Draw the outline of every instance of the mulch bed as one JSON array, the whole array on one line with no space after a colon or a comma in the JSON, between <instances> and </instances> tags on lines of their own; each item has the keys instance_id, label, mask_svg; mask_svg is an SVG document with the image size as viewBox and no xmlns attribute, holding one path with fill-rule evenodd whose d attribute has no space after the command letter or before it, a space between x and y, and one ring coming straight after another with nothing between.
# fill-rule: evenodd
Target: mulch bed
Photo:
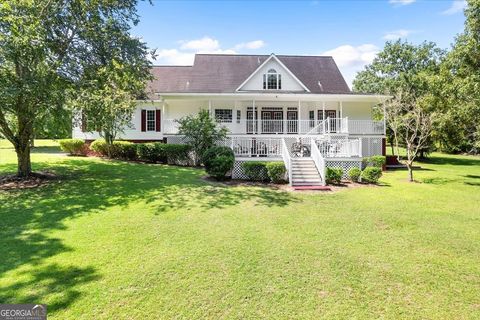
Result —
<instances>
[{"instance_id":1,"label":"mulch bed","mask_svg":"<svg viewBox=\"0 0 480 320\"><path fill-rule=\"evenodd\" d=\"M52 172L46 171L32 173L30 177L20 177L13 175L0 176L0 191L12 190L19 189L28 189L35 188L47 185L53 181L59 180L58 176Z\"/></svg>"}]
</instances>

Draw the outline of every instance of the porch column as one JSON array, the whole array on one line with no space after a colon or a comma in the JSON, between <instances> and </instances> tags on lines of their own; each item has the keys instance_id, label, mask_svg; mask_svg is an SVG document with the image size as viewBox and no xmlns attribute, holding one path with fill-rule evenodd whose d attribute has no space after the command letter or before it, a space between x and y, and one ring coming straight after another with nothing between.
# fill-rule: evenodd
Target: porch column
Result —
<instances>
[{"instance_id":1,"label":"porch column","mask_svg":"<svg viewBox=\"0 0 480 320\"><path fill-rule=\"evenodd\" d=\"M165 132L165 121L164 123L165 117L165 101L162 101L161 114L162 114L161 119L161 131L164 132Z\"/></svg>"},{"instance_id":2,"label":"porch column","mask_svg":"<svg viewBox=\"0 0 480 320\"><path fill-rule=\"evenodd\" d=\"M252 103L252 108L253 112L252 117L252 130L253 134L255 134L257 133L255 129L257 123L255 100L253 100Z\"/></svg>"},{"instance_id":3,"label":"porch column","mask_svg":"<svg viewBox=\"0 0 480 320\"><path fill-rule=\"evenodd\" d=\"M208 108L210 117L212 118L212 109L211 100L208 100Z\"/></svg>"},{"instance_id":4,"label":"porch column","mask_svg":"<svg viewBox=\"0 0 480 320\"><path fill-rule=\"evenodd\" d=\"M298 104L298 117L297 122L298 120L298 126L297 133L300 134L301 132L301 119L300 121L301 117L301 102L299 99Z\"/></svg>"},{"instance_id":5,"label":"porch column","mask_svg":"<svg viewBox=\"0 0 480 320\"><path fill-rule=\"evenodd\" d=\"M237 111L237 102L238 101L234 100L233 112L232 117L232 129L235 128L235 132L231 132L233 133L237 133L239 125L238 126Z\"/></svg>"},{"instance_id":6,"label":"porch column","mask_svg":"<svg viewBox=\"0 0 480 320\"><path fill-rule=\"evenodd\" d=\"M325 132L329 129L328 128L329 123L327 123L327 127L326 129L325 121L326 117L325 119L325 110L326 104L324 100L322 103L322 110L323 120L322 118L323 122L323 133L327 133Z\"/></svg>"},{"instance_id":7,"label":"porch column","mask_svg":"<svg viewBox=\"0 0 480 320\"><path fill-rule=\"evenodd\" d=\"M340 108L340 118L338 122L337 129L338 131L338 128L340 132L343 132L345 128L343 128L343 102L341 101L339 102Z\"/></svg>"}]
</instances>

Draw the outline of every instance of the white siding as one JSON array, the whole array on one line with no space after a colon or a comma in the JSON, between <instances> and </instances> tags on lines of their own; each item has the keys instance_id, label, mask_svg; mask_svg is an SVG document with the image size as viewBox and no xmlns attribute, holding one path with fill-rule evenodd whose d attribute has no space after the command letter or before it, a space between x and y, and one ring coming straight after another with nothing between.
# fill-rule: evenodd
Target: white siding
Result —
<instances>
[{"instance_id":1,"label":"white siding","mask_svg":"<svg viewBox=\"0 0 480 320\"><path fill-rule=\"evenodd\" d=\"M259 90L263 90L263 75L270 69L276 69L277 73L281 74L282 90L291 91L300 91L305 92L304 88L300 85L296 79L290 75L286 69L273 59L271 59L260 69L256 72L252 78L239 89L240 91ZM270 90L264 90L267 92Z\"/></svg>"}]
</instances>

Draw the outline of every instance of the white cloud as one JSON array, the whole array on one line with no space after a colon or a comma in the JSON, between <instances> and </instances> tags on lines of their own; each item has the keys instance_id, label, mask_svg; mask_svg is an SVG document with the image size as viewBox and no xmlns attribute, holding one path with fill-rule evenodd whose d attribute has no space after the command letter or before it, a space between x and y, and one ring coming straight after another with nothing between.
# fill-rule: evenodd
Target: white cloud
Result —
<instances>
[{"instance_id":1,"label":"white cloud","mask_svg":"<svg viewBox=\"0 0 480 320\"><path fill-rule=\"evenodd\" d=\"M155 63L161 62L162 64L175 65L192 65L194 58L194 53L188 52L190 53L182 52L178 51L180 50L174 49L164 49L156 52L156 56Z\"/></svg>"},{"instance_id":2,"label":"white cloud","mask_svg":"<svg viewBox=\"0 0 480 320\"><path fill-rule=\"evenodd\" d=\"M442 12L441 13L441 14L446 15L452 15L458 13L463 12L467 5L467 1L465 0L455 0L453 1L452 2L450 8Z\"/></svg>"},{"instance_id":3,"label":"white cloud","mask_svg":"<svg viewBox=\"0 0 480 320\"><path fill-rule=\"evenodd\" d=\"M336 62L339 67L349 67L357 65L363 65L371 62L379 50L378 47L372 44L364 44L356 47L349 45L343 45L325 52L321 55L333 56Z\"/></svg>"},{"instance_id":4,"label":"white cloud","mask_svg":"<svg viewBox=\"0 0 480 320\"><path fill-rule=\"evenodd\" d=\"M325 51L322 55L332 56L340 69L347 82L350 86L357 72L363 69L365 65L371 63L379 51L378 47L372 44L364 44L359 46L345 45L340 46L331 50Z\"/></svg>"},{"instance_id":5,"label":"white cloud","mask_svg":"<svg viewBox=\"0 0 480 320\"><path fill-rule=\"evenodd\" d=\"M405 38L413 32L412 30L400 29L399 30L391 31L386 33L383 37L383 39L388 40L396 40L400 38Z\"/></svg>"},{"instance_id":6,"label":"white cloud","mask_svg":"<svg viewBox=\"0 0 480 320\"><path fill-rule=\"evenodd\" d=\"M399 6L409 5L415 2L417 0L389 0L389 3L394 5Z\"/></svg>"},{"instance_id":7,"label":"white cloud","mask_svg":"<svg viewBox=\"0 0 480 320\"><path fill-rule=\"evenodd\" d=\"M192 65L194 61L194 57L196 53L226 54L237 54L237 51L242 49L253 50L258 49L266 45L263 40L256 40L235 45L233 48L223 49L222 50L220 42L216 39L206 36L199 39L178 41L179 48L166 49L158 50L156 53L156 58L154 63L172 65Z\"/></svg>"},{"instance_id":8,"label":"white cloud","mask_svg":"<svg viewBox=\"0 0 480 320\"><path fill-rule=\"evenodd\" d=\"M262 40L257 40L253 41L244 43L240 43L235 46L235 49L238 50L245 48L246 49L255 50L253 49L258 49L265 46L265 42Z\"/></svg>"},{"instance_id":9,"label":"white cloud","mask_svg":"<svg viewBox=\"0 0 480 320\"><path fill-rule=\"evenodd\" d=\"M208 51L215 50L219 49L220 45L218 40L210 38L211 37L202 37L204 38L194 40L186 41L184 40L180 41L181 45L180 49L189 50L195 50Z\"/></svg>"}]
</instances>

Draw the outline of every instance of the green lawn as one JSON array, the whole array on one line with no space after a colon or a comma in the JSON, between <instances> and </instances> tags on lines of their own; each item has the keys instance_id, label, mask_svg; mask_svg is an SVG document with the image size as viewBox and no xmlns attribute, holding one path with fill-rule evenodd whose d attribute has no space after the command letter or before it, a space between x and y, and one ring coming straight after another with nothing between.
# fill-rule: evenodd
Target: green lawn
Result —
<instances>
[{"instance_id":1,"label":"green lawn","mask_svg":"<svg viewBox=\"0 0 480 320\"><path fill-rule=\"evenodd\" d=\"M480 158L436 154L415 173L420 183L407 183L405 171L389 172L381 180L383 186L348 189L334 193L293 193L258 187L227 187L202 181L203 170L159 165L136 164L60 155L57 147L45 142L32 155L35 170L50 169L65 176L65 180L35 190L0 192L0 303L47 303L50 319L142 319L165 318L190 319L206 318L237 319L271 318L276 319L373 319L469 319L480 318ZM0 174L15 172L15 155L6 143L0 142Z\"/></svg>"}]
</instances>

